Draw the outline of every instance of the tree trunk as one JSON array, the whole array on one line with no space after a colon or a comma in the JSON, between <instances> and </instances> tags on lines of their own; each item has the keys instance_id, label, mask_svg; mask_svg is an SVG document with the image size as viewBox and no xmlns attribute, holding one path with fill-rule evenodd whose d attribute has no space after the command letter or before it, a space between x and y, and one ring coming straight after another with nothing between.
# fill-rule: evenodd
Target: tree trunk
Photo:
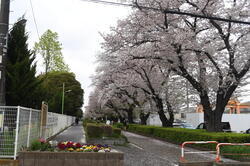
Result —
<instances>
[{"instance_id":1,"label":"tree trunk","mask_svg":"<svg viewBox=\"0 0 250 166\"><path fill-rule=\"evenodd\" d=\"M217 100L215 109L212 108L207 95L201 96L201 102L203 106L204 110L204 123L206 123L207 129L207 131L212 132L221 132L222 130L222 124L221 122L223 113L226 105L228 101L223 98L224 94L222 92L221 95L217 95Z\"/></svg>"},{"instance_id":2,"label":"tree trunk","mask_svg":"<svg viewBox=\"0 0 250 166\"><path fill-rule=\"evenodd\" d=\"M168 121L167 117L165 115L163 107L163 103L161 99L159 97L155 97L157 98L154 98L155 103L156 101L156 106L158 110L159 117L162 123L162 127L170 127Z\"/></svg>"},{"instance_id":3,"label":"tree trunk","mask_svg":"<svg viewBox=\"0 0 250 166\"><path fill-rule=\"evenodd\" d=\"M141 111L140 116L141 124L143 125L147 125L147 120L149 117L150 113L145 114L142 112Z\"/></svg>"},{"instance_id":4,"label":"tree trunk","mask_svg":"<svg viewBox=\"0 0 250 166\"><path fill-rule=\"evenodd\" d=\"M172 108L172 104L171 106L170 102L166 101L167 107L168 108L169 120L167 122L167 126L172 127L173 127L174 117L173 109Z\"/></svg>"},{"instance_id":5,"label":"tree trunk","mask_svg":"<svg viewBox=\"0 0 250 166\"><path fill-rule=\"evenodd\" d=\"M128 117L128 123L132 124L133 122L134 124L133 117L133 108L128 108L130 109L126 110Z\"/></svg>"},{"instance_id":6,"label":"tree trunk","mask_svg":"<svg viewBox=\"0 0 250 166\"><path fill-rule=\"evenodd\" d=\"M209 121L208 119L206 126L207 124L207 131L212 132L222 132L222 125L221 121L222 119L222 115L218 110L215 110L211 111L211 112L209 116Z\"/></svg>"}]
</instances>

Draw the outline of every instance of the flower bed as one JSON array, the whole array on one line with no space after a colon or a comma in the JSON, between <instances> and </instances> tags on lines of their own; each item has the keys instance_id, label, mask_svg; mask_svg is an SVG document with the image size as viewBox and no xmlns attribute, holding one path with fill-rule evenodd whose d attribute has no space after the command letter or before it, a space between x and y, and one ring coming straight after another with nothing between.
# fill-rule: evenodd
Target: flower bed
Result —
<instances>
[{"instance_id":1,"label":"flower bed","mask_svg":"<svg viewBox=\"0 0 250 166\"><path fill-rule=\"evenodd\" d=\"M123 162L124 154L116 151L112 149L108 145L92 144L84 144L76 143L69 141L65 142L61 142L57 144L55 142L51 142L51 143L40 140L32 143L31 148L26 151L20 152L18 159L21 166L69 166L67 165L73 166L77 166L81 165L88 166L101 166L105 165L114 166L123 166Z\"/></svg>"},{"instance_id":2,"label":"flower bed","mask_svg":"<svg viewBox=\"0 0 250 166\"><path fill-rule=\"evenodd\" d=\"M70 141L68 142L62 142L57 145L59 151L63 151L76 152L111 152L111 147L107 146L109 145L93 144L85 144L75 143Z\"/></svg>"}]
</instances>

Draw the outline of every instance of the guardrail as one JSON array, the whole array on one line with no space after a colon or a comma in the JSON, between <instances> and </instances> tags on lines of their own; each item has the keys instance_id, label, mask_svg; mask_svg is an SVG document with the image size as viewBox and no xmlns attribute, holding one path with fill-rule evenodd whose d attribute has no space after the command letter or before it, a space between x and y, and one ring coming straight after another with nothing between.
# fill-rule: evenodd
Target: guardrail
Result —
<instances>
[{"instance_id":1,"label":"guardrail","mask_svg":"<svg viewBox=\"0 0 250 166\"><path fill-rule=\"evenodd\" d=\"M250 146L250 143L219 143L218 145L217 143L216 149L217 153L216 151L216 160L214 161L219 162L221 161L220 151L220 147L223 146ZM231 155L236 154L236 153L225 153L222 155ZM237 153L237 155L250 155L249 153L243 153L239 154Z\"/></svg>"},{"instance_id":2,"label":"guardrail","mask_svg":"<svg viewBox=\"0 0 250 166\"><path fill-rule=\"evenodd\" d=\"M180 161L182 162L186 162L185 158L184 157L185 153L216 153L216 151L197 151L199 152L195 151L191 151L185 152L185 148L184 150L185 145L190 144L216 144L217 146L218 142L216 141L185 141L187 142L183 142L181 146L181 154Z\"/></svg>"}]
</instances>

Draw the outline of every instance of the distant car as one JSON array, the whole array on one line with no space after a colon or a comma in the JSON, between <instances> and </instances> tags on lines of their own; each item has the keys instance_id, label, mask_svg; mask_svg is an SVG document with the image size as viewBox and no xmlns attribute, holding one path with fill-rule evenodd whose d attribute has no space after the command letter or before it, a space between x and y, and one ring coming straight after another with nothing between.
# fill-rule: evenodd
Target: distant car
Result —
<instances>
[{"instance_id":1,"label":"distant car","mask_svg":"<svg viewBox=\"0 0 250 166\"><path fill-rule=\"evenodd\" d=\"M230 123L228 122L222 122L222 128L223 132L232 132L231 129ZM197 127L196 129L207 129L206 124L207 123L200 123Z\"/></svg>"},{"instance_id":2,"label":"distant car","mask_svg":"<svg viewBox=\"0 0 250 166\"><path fill-rule=\"evenodd\" d=\"M245 131L246 134L250 134L250 128Z\"/></svg>"},{"instance_id":3,"label":"distant car","mask_svg":"<svg viewBox=\"0 0 250 166\"><path fill-rule=\"evenodd\" d=\"M195 129L194 126L188 123L182 123L181 126L183 128L191 129Z\"/></svg>"},{"instance_id":4,"label":"distant car","mask_svg":"<svg viewBox=\"0 0 250 166\"><path fill-rule=\"evenodd\" d=\"M176 128L184 128L191 129L195 129L191 124L185 123L173 123L173 127Z\"/></svg>"}]
</instances>

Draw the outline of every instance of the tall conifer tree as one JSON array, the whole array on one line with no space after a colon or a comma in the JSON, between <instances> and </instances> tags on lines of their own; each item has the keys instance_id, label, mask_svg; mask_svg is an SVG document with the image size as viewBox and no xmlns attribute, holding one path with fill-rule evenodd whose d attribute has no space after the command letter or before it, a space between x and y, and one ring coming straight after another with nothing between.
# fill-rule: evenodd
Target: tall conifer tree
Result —
<instances>
[{"instance_id":1,"label":"tall conifer tree","mask_svg":"<svg viewBox=\"0 0 250 166\"><path fill-rule=\"evenodd\" d=\"M6 67L6 105L10 105L14 106L21 105L19 106L31 107L35 108L40 107L40 102L37 100L38 96L36 95L37 89L39 82L35 75L36 73L36 65L34 62L35 57L32 51L28 49L28 43L27 45L28 36L25 30L26 23L20 18L14 25L9 35L8 42L7 64Z\"/></svg>"}]
</instances>

